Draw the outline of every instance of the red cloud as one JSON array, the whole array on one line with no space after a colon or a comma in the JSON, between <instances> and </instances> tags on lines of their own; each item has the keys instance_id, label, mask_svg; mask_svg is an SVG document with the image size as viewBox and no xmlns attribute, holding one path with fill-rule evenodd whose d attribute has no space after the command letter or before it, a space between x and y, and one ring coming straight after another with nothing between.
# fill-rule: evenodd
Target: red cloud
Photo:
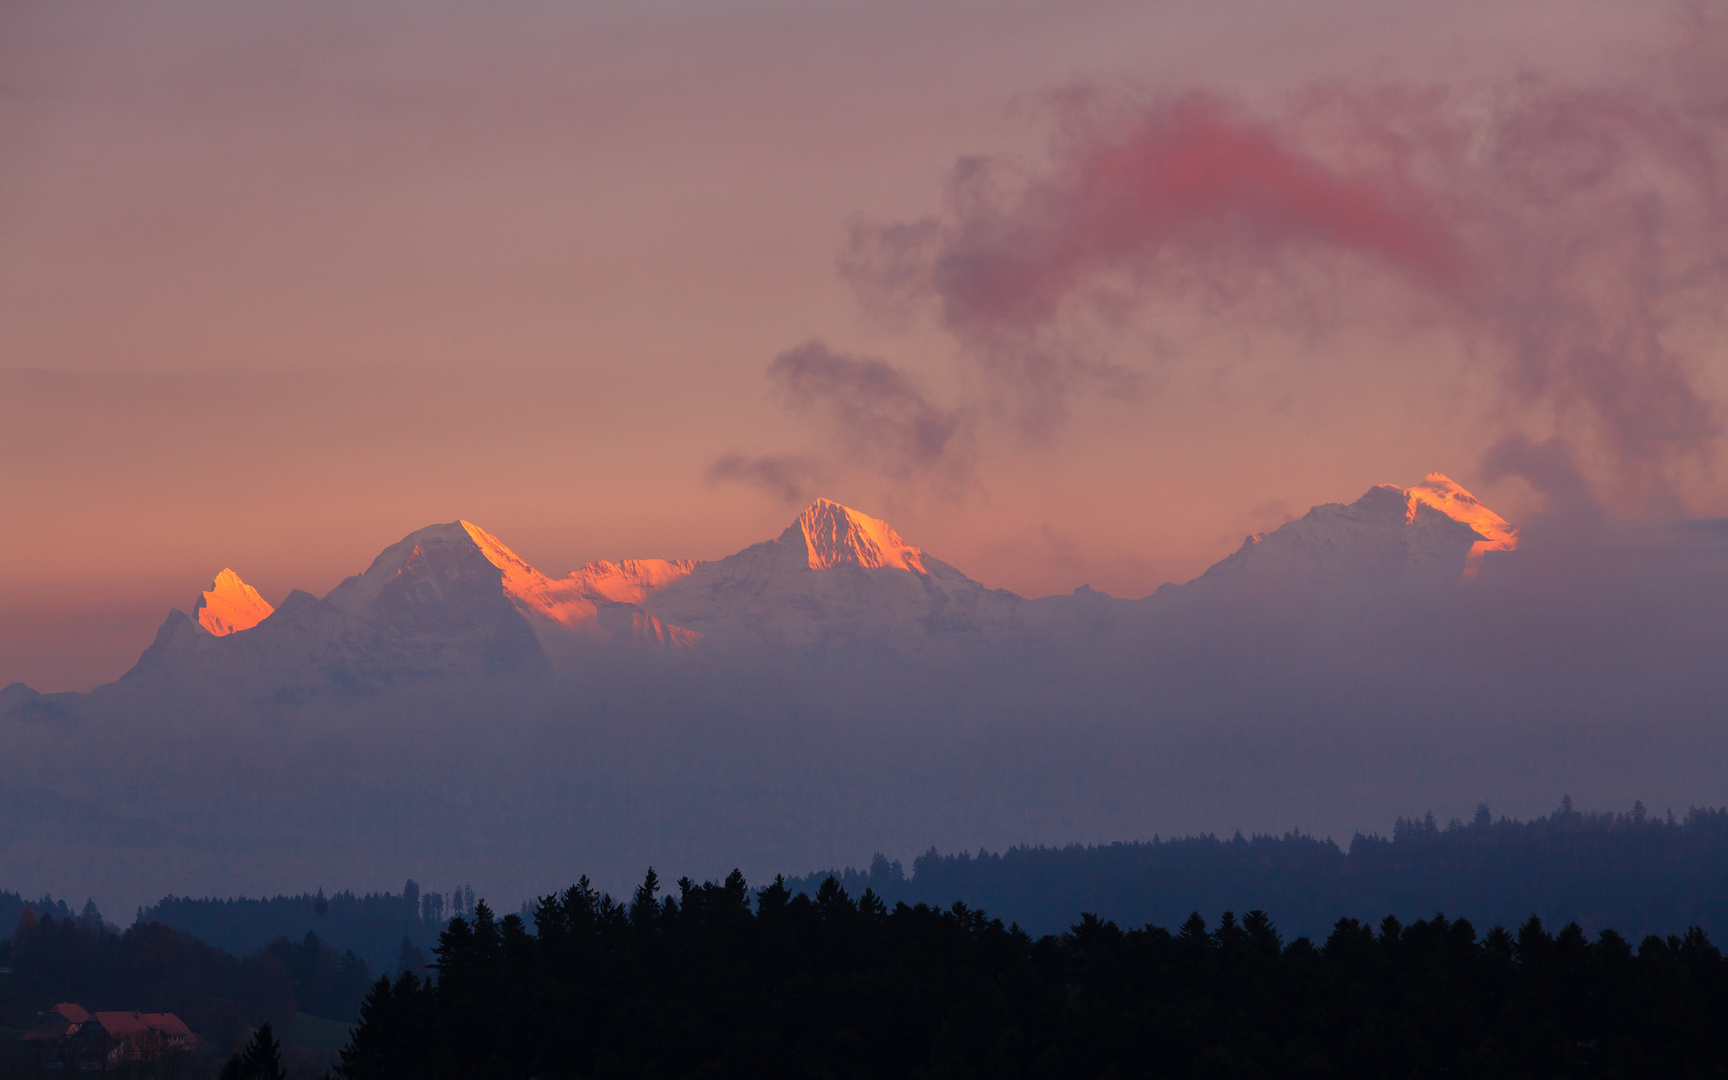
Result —
<instances>
[{"instance_id":1,"label":"red cloud","mask_svg":"<svg viewBox=\"0 0 1728 1080\"><path fill-rule=\"evenodd\" d=\"M990 159L963 159L951 176L945 214L891 226L857 224L841 265L867 302L930 300L1002 407L1029 429L1049 429L1060 419L1066 394L1103 376L1127 377L1071 314L1104 313L1207 286L1215 309L1240 326L1257 317L1245 297L1292 286L1291 268L1351 261L1401 280L1410 303L1452 325L1461 351L1493 365L1502 396L1499 412L1507 437L1559 438L1626 492L1660 502L1677 462L1706 456L1719 431L1714 404L1698 389L1697 372L1712 361L1680 344L1709 340L1722 311L1711 299L1728 281L1728 196L1721 179L1728 160L1728 46L1701 20L1669 63L1610 84L1567 87L1530 75L1484 99L1452 88L1332 87L1313 89L1283 114L1258 116L1199 90L1112 108L1096 93L1073 94L1061 112L1049 162L1023 176ZM1318 275L1321 290L1353 278ZM1350 310L1358 298L1339 293L1333 306Z\"/></svg>"},{"instance_id":2,"label":"red cloud","mask_svg":"<svg viewBox=\"0 0 1728 1080\"><path fill-rule=\"evenodd\" d=\"M1004 208L962 180L956 183L957 220L932 275L950 325L981 333L1004 327L1031 330L1053 318L1061 302L1094 274L1120 268L1150 275L1161 257L1173 252L1187 258L1266 257L1276 250L1304 247L1348 250L1368 255L1436 284L1456 278L1462 260L1439 209L1398 169L1343 171L1286 142L1272 123L1242 118L1217 97L1197 93L1149 107L1123 129L1071 137L1055 172L1032 183ZM1082 127L1088 118L1076 114L1068 122Z\"/></svg>"}]
</instances>

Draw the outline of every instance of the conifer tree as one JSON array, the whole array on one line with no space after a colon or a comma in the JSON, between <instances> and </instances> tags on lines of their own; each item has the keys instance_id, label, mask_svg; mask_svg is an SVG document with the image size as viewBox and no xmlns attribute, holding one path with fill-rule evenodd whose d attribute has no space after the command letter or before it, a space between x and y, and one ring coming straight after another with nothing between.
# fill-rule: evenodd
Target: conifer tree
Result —
<instances>
[{"instance_id":1,"label":"conifer tree","mask_svg":"<svg viewBox=\"0 0 1728 1080\"><path fill-rule=\"evenodd\" d=\"M280 1043L274 1037L271 1026L268 1022L264 1022L244 1048L230 1058L221 1071L221 1080L286 1080L287 1075L282 1062Z\"/></svg>"}]
</instances>

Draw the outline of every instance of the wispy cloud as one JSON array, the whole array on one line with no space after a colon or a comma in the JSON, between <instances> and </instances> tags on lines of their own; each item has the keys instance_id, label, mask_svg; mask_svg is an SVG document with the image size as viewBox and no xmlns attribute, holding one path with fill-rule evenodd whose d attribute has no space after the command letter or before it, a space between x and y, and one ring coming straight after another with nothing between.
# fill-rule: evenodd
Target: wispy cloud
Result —
<instances>
[{"instance_id":1,"label":"wispy cloud","mask_svg":"<svg viewBox=\"0 0 1728 1080\"><path fill-rule=\"evenodd\" d=\"M825 464L818 459L803 455L789 454L756 456L734 453L722 456L711 463L707 471L709 482L738 482L756 487L790 505L801 505L812 500L818 492L818 484L827 472Z\"/></svg>"},{"instance_id":2,"label":"wispy cloud","mask_svg":"<svg viewBox=\"0 0 1728 1080\"><path fill-rule=\"evenodd\" d=\"M894 480L927 482L951 491L969 484L973 463L971 426L965 408L945 408L933 401L907 372L879 358L836 352L819 341L810 341L781 353L768 365L767 375L788 406L799 414L817 420L828 450L850 467L862 467ZM810 480L826 470L821 462L803 455L774 455L754 458L732 455L715 462L708 471L711 479L749 481L793 502L811 492Z\"/></svg>"},{"instance_id":3,"label":"wispy cloud","mask_svg":"<svg viewBox=\"0 0 1728 1080\"><path fill-rule=\"evenodd\" d=\"M852 460L872 463L890 476L904 478L917 474L964 471L968 463L968 435L964 410L942 408L929 399L908 374L881 359L833 351L819 341L810 341L777 356L768 368L769 376L797 412L818 415L829 423L832 434Z\"/></svg>"}]
</instances>

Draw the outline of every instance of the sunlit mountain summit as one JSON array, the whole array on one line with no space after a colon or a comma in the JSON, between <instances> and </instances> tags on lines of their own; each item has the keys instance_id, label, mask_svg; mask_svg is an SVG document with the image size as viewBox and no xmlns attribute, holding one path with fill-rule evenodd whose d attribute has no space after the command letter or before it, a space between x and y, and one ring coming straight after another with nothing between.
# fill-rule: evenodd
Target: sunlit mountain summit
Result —
<instances>
[{"instance_id":1,"label":"sunlit mountain summit","mask_svg":"<svg viewBox=\"0 0 1728 1080\"><path fill-rule=\"evenodd\" d=\"M1413 523L1418 505L1425 505L1469 526L1481 537L1473 546L1468 556L1467 573L1474 573L1487 552L1516 550L1519 530L1484 505L1474 496L1442 473L1429 473L1421 483L1404 489L1408 510L1407 520Z\"/></svg>"},{"instance_id":2,"label":"sunlit mountain summit","mask_svg":"<svg viewBox=\"0 0 1728 1080\"><path fill-rule=\"evenodd\" d=\"M647 647L688 647L699 635L665 623L639 609L639 601L653 590L689 573L696 565L688 560L625 560L621 563L592 562L560 579L551 578L531 566L494 536L469 521L457 523L486 560L500 571L502 590L533 629L543 649L554 659L585 640L634 644Z\"/></svg>"},{"instance_id":3,"label":"sunlit mountain summit","mask_svg":"<svg viewBox=\"0 0 1728 1080\"><path fill-rule=\"evenodd\" d=\"M961 643L1008 627L1021 598L1004 590L992 590L907 542L888 523L827 499L818 499L778 536L723 559L697 564L691 573L646 596L645 608L676 624L697 630L719 642L799 649L876 648L919 653L932 646Z\"/></svg>"},{"instance_id":4,"label":"sunlit mountain summit","mask_svg":"<svg viewBox=\"0 0 1728 1080\"><path fill-rule=\"evenodd\" d=\"M363 573L347 578L323 598L295 589L276 610L250 622L238 617L254 612L241 601L257 594L231 573L218 581L217 598L198 620L173 610L127 679L162 678L192 686L224 685L299 692L370 685L426 676L518 677L556 667L585 652L618 648L656 651L688 647L697 636L666 624L620 597L630 597L689 571L692 564L650 560L590 565L557 580L540 572L491 534L468 521L422 527L381 552Z\"/></svg>"},{"instance_id":5,"label":"sunlit mountain summit","mask_svg":"<svg viewBox=\"0 0 1728 1080\"><path fill-rule=\"evenodd\" d=\"M210 589L202 593L194 611L198 624L214 635L221 636L251 628L271 615L275 610L252 586L243 581L233 569L225 568L215 578Z\"/></svg>"},{"instance_id":6,"label":"sunlit mountain summit","mask_svg":"<svg viewBox=\"0 0 1728 1080\"><path fill-rule=\"evenodd\" d=\"M815 570L830 569L844 565L853 565L867 569L891 568L926 574L923 551L908 544L885 522L824 498L818 498L772 543L794 545L802 540L809 568Z\"/></svg>"},{"instance_id":7,"label":"sunlit mountain summit","mask_svg":"<svg viewBox=\"0 0 1728 1080\"><path fill-rule=\"evenodd\" d=\"M1508 552L1516 549L1518 530L1445 475L1435 472L1413 487L1379 484L1352 504L1323 504L1272 532L1249 535L1237 551L1208 570L1195 584L1210 584L1238 580L1313 586L1412 584L1440 584L1473 575L1488 552Z\"/></svg>"}]
</instances>

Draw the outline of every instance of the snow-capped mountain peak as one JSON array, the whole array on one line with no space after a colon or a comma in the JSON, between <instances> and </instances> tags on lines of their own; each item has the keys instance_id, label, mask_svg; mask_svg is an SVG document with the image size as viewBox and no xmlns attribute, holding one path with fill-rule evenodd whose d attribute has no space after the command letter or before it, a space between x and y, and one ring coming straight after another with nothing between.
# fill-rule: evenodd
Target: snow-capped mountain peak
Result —
<instances>
[{"instance_id":1,"label":"snow-capped mountain peak","mask_svg":"<svg viewBox=\"0 0 1728 1080\"><path fill-rule=\"evenodd\" d=\"M818 499L776 538L753 545L726 558L697 564L690 572L654 591L642 604L647 611L720 641L762 643L781 648L822 650L884 647L916 653L941 641L974 640L1011 622L1019 598L983 587L954 568L909 544L888 523L827 499Z\"/></svg>"},{"instance_id":2,"label":"snow-capped mountain peak","mask_svg":"<svg viewBox=\"0 0 1728 1080\"><path fill-rule=\"evenodd\" d=\"M524 614L536 614L571 629L596 619L596 605L578 589L571 588L567 581L557 581L534 568L496 537L470 521L462 520L459 524L489 563L498 568L504 592Z\"/></svg>"},{"instance_id":3,"label":"snow-capped mountain peak","mask_svg":"<svg viewBox=\"0 0 1728 1080\"><path fill-rule=\"evenodd\" d=\"M1515 549L1518 530L1442 473L1431 473L1420 483L1407 488L1391 484L1376 485L1353 504L1323 504L1272 532L1248 537L1240 549L1208 570L1201 580L1252 579L1314 584L1327 582L1454 581L1474 574L1485 551Z\"/></svg>"},{"instance_id":4,"label":"snow-capped mountain peak","mask_svg":"<svg viewBox=\"0 0 1728 1080\"><path fill-rule=\"evenodd\" d=\"M1427 475L1422 482L1403 490L1409 504L1408 519L1414 521L1417 505L1426 505L1438 510L1454 520L1468 524L1481 538L1472 546L1467 573L1474 573L1486 551L1515 551L1518 541L1518 529L1483 504L1474 496L1442 473L1435 472Z\"/></svg>"},{"instance_id":5,"label":"snow-capped mountain peak","mask_svg":"<svg viewBox=\"0 0 1728 1080\"><path fill-rule=\"evenodd\" d=\"M892 568L928 575L923 551L905 542L893 528L883 521L824 498L818 498L779 537L780 543L803 542L810 570L823 570L853 564L867 569Z\"/></svg>"},{"instance_id":6,"label":"snow-capped mountain peak","mask_svg":"<svg viewBox=\"0 0 1728 1080\"><path fill-rule=\"evenodd\" d=\"M375 612L379 603L423 605L453 599L458 595L486 594L494 566L458 521L423 527L384 549L363 573L344 580L325 598L339 610L355 616Z\"/></svg>"},{"instance_id":7,"label":"snow-capped mountain peak","mask_svg":"<svg viewBox=\"0 0 1728 1080\"><path fill-rule=\"evenodd\" d=\"M500 540L475 524L464 519L458 522L486 559L501 571L503 585L507 593L514 595L531 590L548 579L524 560Z\"/></svg>"},{"instance_id":8,"label":"snow-capped mountain peak","mask_svg":"<svg viewBox=\"0 0 1728 1080\"><path fill-rule=\"evenodd\" d=\"M253 627L274 613L274 608L251 586L243 581L237 573L230 568L224 568L215 578L210 589L202 593L195 609L196 621L206 630L217 636L223 636Z\"/></svg>"}]
</instances>

